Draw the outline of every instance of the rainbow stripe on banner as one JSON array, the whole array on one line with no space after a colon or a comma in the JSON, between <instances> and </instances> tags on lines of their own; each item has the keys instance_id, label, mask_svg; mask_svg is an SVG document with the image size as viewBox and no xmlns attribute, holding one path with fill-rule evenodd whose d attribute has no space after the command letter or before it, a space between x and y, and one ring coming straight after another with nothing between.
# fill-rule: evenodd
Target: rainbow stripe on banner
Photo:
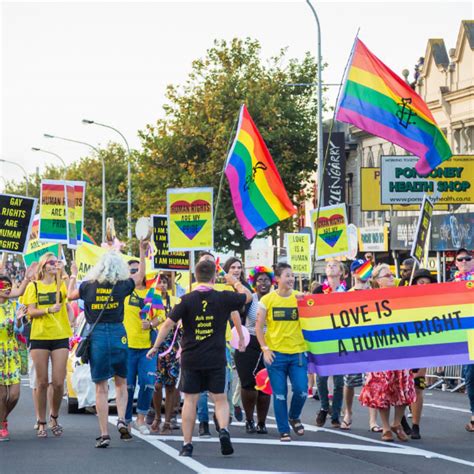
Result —
<instances>
[{"instance_id":1,"label":"rainbow stripe on banner","mask_svg":"<svg viewBox=\"0 0 474 474\"><path fill-rule=\"evenodd\" d=\"M356 125L360 129L396 144L420 158L414 168L422 175L427 175L440 164L452 156L452 151L443 133L437 125L429 108L419 95L405 82L368 50L364 43L357 38L355 42L347 75L345 79L343 92L337 106L336 120Z\"/></svg>"},{"instance_id":2,"label":"rainbow stripe on banner","mask_svg":"<svg viewBox=\"0 0 474 474\"><path fill-rule=\"evenodd\" d=\"M263 139L244 105L241 108L236 136L228 156L225 169L225 173L229 183L234 209L245 237L249 240L260 231L295 214L296 210L289 198L277 169Z\"/></svg>"},{"instance_id":3,"label":"rainbow stripe on banner","mask_svg":"<svg viewBox=\"0 0 474 474\"><path fill-rule=\"evenodd\" d=\"M310 370L324 376L420 367L427 367L474 363L474 282L456 282L451 283L414 286L308 296L299 301L299 315L304 337L308 345Z\"/></svg>"},{"instance_id":4,"label":"rainbow stripe on banner","mask_svg":"<svg viewBox=\"0 0 474 474\"><path fill-rule=\"evenodd\" d=\"M66 193L64 181L50 180L42 180L41 185L40 208L39 239L45 241L50 241L67 244L68 240L67 228Z\"/></svg>"}]
</instances>

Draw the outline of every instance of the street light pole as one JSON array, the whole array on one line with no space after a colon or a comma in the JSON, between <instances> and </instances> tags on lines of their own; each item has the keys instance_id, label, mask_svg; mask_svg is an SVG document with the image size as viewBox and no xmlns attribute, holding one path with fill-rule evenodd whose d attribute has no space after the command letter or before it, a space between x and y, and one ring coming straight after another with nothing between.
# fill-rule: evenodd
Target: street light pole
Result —
<instances>
[{"instance_id":1,"label":"street light pole","mask_svg":"<svg viewBox=\"0 0 474 474\"><path fill-rule=\"evenodd\" d=\"M67 167L65 162L63 158L59 155L53 152L36 147L32 147L31 149L32 151L41 152L52 155L59 159L61 162L63 166L63 179L67 178L66 177L66 171Z\"/></svg>"},{"instance_id":2,"label":"street light pole","mask_svg":"<svg viewBox=\"0 0 474 474\"><path fill-rule=\"evenodd\" d=\"M131 154L129 145L127 140L123 134L117 129L109 125L86 119L82 119L82 123L87 124L92 124L107 128L112 130L119 134L125 143L127 150L128 155L127 172L127 230L127 235L129 242L132 238L132 229L131 220L132 206L131 183Z\"/></svg>"},{"instance_id":3,"label":"street light pole","mask_svg":"<svg viewBox=\"0 0 474 474\"><path fill-rule=\"evenodd\" d=\"M106 214L106 198L105 161L104 157L101 155L100 150L96 147L86 142L81 141L73 139L62 137L45 133L42 135L46 138L52 138L83 145L90 147L91 149L95 151L101 160L102 166L102 242L105 242Z\"/></svg>"},{"instance_id":4,"label":"street light pole","mask_svg":"<svg viewBox=\"0 0 474 474\"><path fill-rule=\"evenodd\" d=\"M0 159L0 162L11 164L12 164L19 167L22 171L24 173L26 184L26 196L29 196L29 183L28 176L25 169L22 166L15 162L3 159Z\"/></svg>"},{"instance_id":5,"label":"street light pole","mask_svg":"<svg viewBox=\"0 0 474 474\"><path fill-rule=\"evenodd\" d=\"M318 71L317 82L317 104L318 108L317 113L318 154L317 152L318 160L318 180L319 194L321 202L317 204L320 206L324 203L323 196L323 190L322 186L324 169L323 171L324 160L323 141L322 102L322 65L321 42L321 31L319 19L317 13L310 0L306 0L306 2L310 8L314 16L317 26L317 39L318 43L317 58Z\"/></svg>"}]
</instances>

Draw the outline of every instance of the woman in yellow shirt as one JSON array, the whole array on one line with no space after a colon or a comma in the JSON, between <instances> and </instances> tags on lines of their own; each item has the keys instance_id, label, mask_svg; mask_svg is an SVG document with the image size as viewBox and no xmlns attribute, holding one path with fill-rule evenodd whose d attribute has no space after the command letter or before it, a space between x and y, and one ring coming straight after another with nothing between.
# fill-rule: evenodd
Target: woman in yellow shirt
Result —
<instances>
[{"instance_id":1,"label":"woman in yellow shirt","mask_svg":"<svg viewBox=\"0 0 474 474\"><path fill-rule=\"evenodd\" d=\"M302 332L299 319L296 292L294 288L295 279L291 266L285 263L279 263L274 270L278 286L277 290L266 295L260 299L257 315L256 334L261 347L273 392L273 398L274 410L281 441L291 441L289 423L293 428L294 432L299 436L304 435L304 427L300 420L301 413L307 397L307 366L306 345ZM289 412L287 404L287 381L289 377L293 393ZM265 323L267 328L264 334Z\"/></svg>"},{"instance_id":2,"label":"woman in yellow shirt","mask_svg":"<svg viewBox=\"0 0 474 474\"><path fill-rule=\"evenodd\" d=\"M63 429L57 420L64 391L64 382L66 375L66 367L69 350L69 339L72 335L68 314L66 284L61 280L58 304L56 300L57 285L55 275L64 273L64 264L52 253L47 253L41 257L38 265L36 281L29 283L24 294L23 301L28 308L28 313L32 321L30 339L30 351L37 377L37 390L38 412L39 418L37 435L40 439L47 437L46 424L46 412L48 381L48 363L51 358L52 370L52 384L53 390L52 405L50 409L50 425L53 436L62 436Z\"/></svg>"}]
</instances>

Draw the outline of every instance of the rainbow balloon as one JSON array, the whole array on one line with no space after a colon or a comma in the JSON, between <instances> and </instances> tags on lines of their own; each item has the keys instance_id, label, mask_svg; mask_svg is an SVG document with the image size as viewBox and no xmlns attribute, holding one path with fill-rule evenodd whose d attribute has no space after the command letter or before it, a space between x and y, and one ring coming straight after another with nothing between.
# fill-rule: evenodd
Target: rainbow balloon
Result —
<instances>
[{"instance_id":1,"label":"rainbow balloon","mask_svg":"<svg viewBox=\"0 0 474 474\"><path fill-rule=\"evenodd\" d=\"M228 156L225 171L229 183L234 209L245 237L249 240L260 231L295 214L297 211L288 197L286 190L276 167L263 139L244 105L242 104L237 132Z\"/></svg>"},{"instance_id":2,"label":"rainbow balloon","mask_svg":"<svg viewBox=\"0 0 474 474\"><path fill-rule=\"evenodd\" d=\"M466 364L474 364L474 282L456 282L450 283L425 285L307 296L299 302L300 322L309 352L309 370L322 375L334 375L411 368Z\"/></svg>"},{"instance_id":3,"label":"rainbow balloon","mask_svg":"<svg viewBox=\"0 0 474 474\"><path fill-rule=\"evenodd\" d=\"M443 133L438 126L429 108L419 95L405 82L368 50L364 43L357 38L354 45L349 69L345 79L343 92L337 106L336 118L340 121L352 124L360 129L396 144L420 158L416 165L416 170L422 175L427 175L440 164L452 156L452 151Z\"/></svg>"}]
</instances>

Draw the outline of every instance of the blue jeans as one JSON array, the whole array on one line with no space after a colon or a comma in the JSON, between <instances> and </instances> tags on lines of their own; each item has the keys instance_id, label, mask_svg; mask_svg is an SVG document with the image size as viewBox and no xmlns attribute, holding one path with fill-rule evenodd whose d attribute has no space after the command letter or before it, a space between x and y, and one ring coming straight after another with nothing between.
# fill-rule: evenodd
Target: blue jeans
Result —
<instances>
[{"instance_id":1,"label":"blue jeans","mask_svg":"<svg viewBox=\"0 0 474 474\"><path fill-rule=\"evenodd\" d=\"M474 364L470 364L468 365L464 365L463 370L463 376L465 380L466 384L467 392L470 404L470 408L472 416L474 416Z\"/></svg>"},{"instance_id":2,"label":"blue jeans","mask_svg":"<svg viewBox=\"0 0 474 474\"><path fill-rule=\"evenodd\" d=\"M139 390L136 410L138 414L146 414L150 408L153 395L156 369L156 357L150 360L146 356L149 349L134 349L128 348L128 371L127 375L128 397L125 420L128 424L132 421L133 405L133 398L138 377Z\"/></svg>"},{"instance_id":3,"label":"blue jeans","mask_svg":"<svg viewBox=\"0 0 474 474\"><path fill-rule=\"evenodd\" d=\"M333 395L332 412L332 420L338 421L341 413L343 399L344 375L333 375L334 387ZM325 411L329 411L328 376L321 376L317 375L317 388L321 403L321 409Z\"/></svg>"},{"instance_id":4,"label":"blue jeans","mask_svg":"<svg viewBox=\"0 0 474 474\"><path fill-rule=\"evenodd\" d=\"M269 365L265 364L267 369L273 393L273 399L274 411L279 433L290 433L289 419L299 419L304 405L307 398L307 357L305 353L290 354L286 354L274 351L274 361ZM288 376L291 383L293 393L289 411L288 413L287 398L288 389L287 382Z\"/></svg>"},{"instance_id":5,"label":"blue jeans","mask_svg":"<svg viewBox=\"0 0 474 474\"><path fill-rule=\"evenodd\" d=\"M197 413L199 423L204 422L209 422L208 398L208 392L207 391L201 393L198 401L197 408Z\"/></svg>"}]
</instances>

